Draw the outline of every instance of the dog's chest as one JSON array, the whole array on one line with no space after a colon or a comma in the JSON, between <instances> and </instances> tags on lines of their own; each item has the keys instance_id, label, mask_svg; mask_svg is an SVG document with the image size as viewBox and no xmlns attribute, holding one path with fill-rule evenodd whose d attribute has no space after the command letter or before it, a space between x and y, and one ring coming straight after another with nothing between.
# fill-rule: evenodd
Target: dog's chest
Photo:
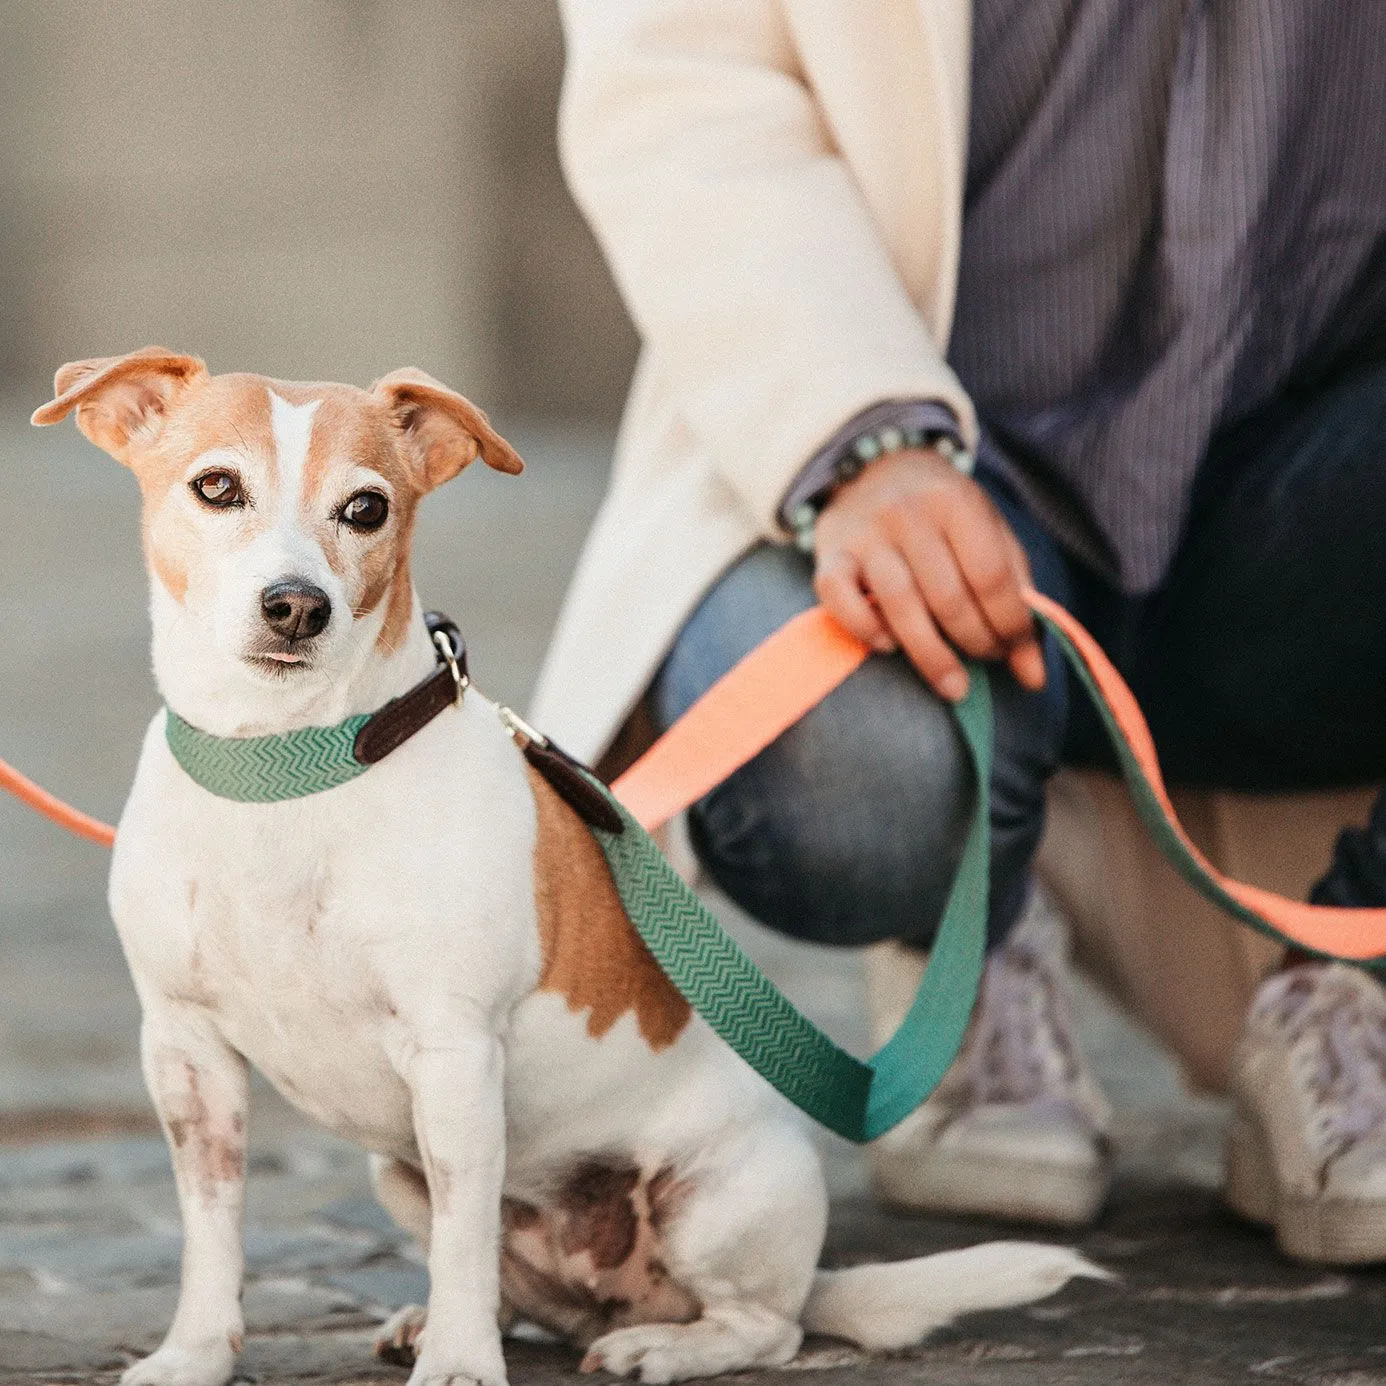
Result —
<instances>
[{"instance_id":1,"label":"dog's chest","mask_svg":"<svg viewBox=\"0 0 1386 1386\"><path fill-rule=\"evenodd\" d=\"M409 1157L415 1149L408 1091L402 1075L412 1051L448 1043L452 1026L484 1016L497 1023L532 985L539 963L532 876L525 868L534 848L533 806L519 756L493 717L470 707L432 724L368 774L327 794L265 804L242 804L214 798L190 783L174 763L155 726L118 837L111 884L112 910L142 992L205 1018L297 1106L335 1131L370 1148Z\"/></svg>"},{"instance_id":2,"label":"dog's chest","mask_svg":"<svg viewBox=\"0 0 1386 1386\"><path fill-rule=\"evenodd\" d=\"M336 1132L374 1148L391 1148L408 1139L411 1125L406 1091L388 1056L398 1049L401 1024L389 981L376 964L375 933L352 905L350 887L328 861L280 863L280 869L248 889L243 878L233 890L213 872L192 884L190 945L171 964L166 983L169 994L206 1008L228 1041L256 1065L291 1101Z\"/></svg>"}]
</instances>

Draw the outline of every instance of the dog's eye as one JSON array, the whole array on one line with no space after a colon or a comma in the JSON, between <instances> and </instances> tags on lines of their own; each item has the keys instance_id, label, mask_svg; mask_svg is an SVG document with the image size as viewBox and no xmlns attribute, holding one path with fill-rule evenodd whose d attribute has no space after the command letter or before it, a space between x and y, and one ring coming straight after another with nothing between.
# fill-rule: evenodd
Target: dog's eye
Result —
<instances>
[{"instance_id":1,"label":"dog's eye","mask_svg":"<svg viewBox=\"0 0 1386 1386\"><path fill-rule=\"evenodd\" d=\"M217 508L227 508L245 505L244 492L239 478L232 472L212 470L199 475L190 484L196 496L207 505Z\"/></svg>"},{"instance_id":2,"label":"dog's eye","mask_svg":"<svg viewBox=\"0 0 1386 1386\"><path fill-rule=\"evenodd\" d=\"M343 506L339 514L343 522L359 530L368 531L377 529L383 525L388 515L389 505L387 496L375 491L362 491L351 497Z\"/></svg>"}]
</instances>

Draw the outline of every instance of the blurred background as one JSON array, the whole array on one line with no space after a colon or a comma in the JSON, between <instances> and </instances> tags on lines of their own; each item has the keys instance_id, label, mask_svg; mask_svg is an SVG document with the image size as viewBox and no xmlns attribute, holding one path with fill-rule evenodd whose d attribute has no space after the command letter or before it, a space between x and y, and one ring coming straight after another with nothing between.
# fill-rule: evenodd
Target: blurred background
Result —
<instances>
[{"instance_id":1,"label":"blurred background","mask_svg":"<svg viewBox=\"0 0 1386 1386\"><path fill-rule=\"evenodd\" d=\"M612 420L620 404L635 342L602 262L562 183L552 139L561 68L561 36L553 0L312 0L296 3L139 0L114 6L47 0L5 5L0 70L0 378L29 396L42 391L59 362L155 342L203 354L215 370L247 368L286 378L367 382L390 367L415 363L491 408Z\"/></svg>"}]
</instances>

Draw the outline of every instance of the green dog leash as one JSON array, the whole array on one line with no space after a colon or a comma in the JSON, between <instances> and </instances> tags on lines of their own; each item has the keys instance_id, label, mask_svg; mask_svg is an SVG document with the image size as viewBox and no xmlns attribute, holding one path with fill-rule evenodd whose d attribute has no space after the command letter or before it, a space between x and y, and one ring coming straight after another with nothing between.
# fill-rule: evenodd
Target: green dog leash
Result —
<instances>
[{"instance_id":1,"label":"green dog leash","mask_svg":"<svg viewBox=\"0 0 1386 1386\"><path fill-rule=\"evenodd\" d=\"M498 713L527 756L586 820L608 861L617 891L637 932L672 982L715 1033L780 1092L818 1122L854 1142L870 1141L897 1125L931 1094L962 1047L984 965L989 893L989 816L993 734L992 704L985 667L970 665L970 694L953 709L971 760L976 799L964 852L915 1000L898 1030L881 1050L864 1062L843 1050L807 1019L756 967L610 790L504 707ZM1140 816L1175 869L1202 895L1264 933L1327 957L1341 956L1378 970L1386 964L1386 911L1326 910L1281 900L1221 878L1193 849L1169 811L1150 746L1133 750L1134 733L1113 708L1114 671L1099 668L1100 653L1067 613L1036 612L1103 716ZM267 737L222 738L200 731L168 709L165 735L178 764L204 789L228 799L259 804L324 792L354 779L422 724L417 715L401 732L399 714L423 685L374 715ZM424 722L466 686L465 656L458 638L452 671L456 690L441 670L427 683L435 685ZM1280 920L1312 918L1319 933L1287 932L1271 917L1276 902L1285 907Z\"/></svg>"},{"instance_id":2,"label":"green dog leash","mask_svg":"<svg viewBox=\"0 0 1386 1386\"><path fill-rule=\"evenodd\" d=\"M814 1119L852 1141L871 1141L915 1110L940 1081L962 1044L978 989L985 952L990 832L987 805L992 749L991 699L985 670L973 665L971 693L955 710L972 758L979 811L974 814L958 872L917 997L900 1029L880 1052L865 1063L842 1049L806 1018L762 973L673 867L653 839L595 776L569 759L504 707L501 719L542 771L552 774L556 760L566 777L554 786L573 803L575 776L586 787L588 803L576 804L605 855L619 896L637 932L674 985L715 1032L765 1079ZM267 803L303 797L343 785L368 770L358 751L369 717L360 714L329 727L308 727L277 735L230 739L201 731L167 708L165 738L180 767L201 787L222 798L248 803ZM590 811L592 798L607 808L605 815Z\"/></svg>"},{"instance_id":3,"label":"green dog leash","mask_svg":"<svg viewBox=\"0 0 1386 1386\"><path fill-rule=\"evenodd\" d=\"M888 1043L866 1062L847 1053L816 1027L765 977L663 855L653 840L595 777L589 777L622 816L622 833L592 829L607 859L622 903L645 944L682 995L723 1040L793 1103L823 1125L852 1141L867 1142L886 1132L915 1110L935 1088L962 1046L979 986L985 953L989 889L990 838L988 805L993 733L991 698L985 670L973 665L969 696L956 709L957 719L971 754L978 804L929 961L909 1012Z\"/></svg>"}]
</instances>

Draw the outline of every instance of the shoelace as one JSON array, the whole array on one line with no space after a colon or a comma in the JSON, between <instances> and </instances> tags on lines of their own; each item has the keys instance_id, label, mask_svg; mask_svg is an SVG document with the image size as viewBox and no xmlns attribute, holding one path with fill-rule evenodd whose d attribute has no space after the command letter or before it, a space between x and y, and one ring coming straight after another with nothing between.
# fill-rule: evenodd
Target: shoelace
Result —
<instances>
[{"instance_id":1,"label":"shoelace","mask_svg":"<svg viewBox=\"0 0 1386 1386\"><path fill-rule=\"evenodd\" d=\"M1312 1106L1310 1137L1325 1160L1334 1158L1372 1131L1386 1134L1386 995L1377 981L1342 965L1315 965L1290 969L1266 982L1256 1003L1258 1014L1281 1031L1288 1044L1291 1067Z\"/></svg>"},{"instance_id":2,"label":"shoelace","mask_svg":"<svg viewBox=\"0 0 1386 1386\"><path fill-rule=\"evenodd\" d=\"M1083 1110L1078 1095L1081 1065L1071 1039L1072 1026L1066 999L1048 960L1027 948L1013 944L993 954L984 972L977 1024L966 1051L973 1100L980 1102L1023 1103Z\"/></svg>"}]
</instances>

